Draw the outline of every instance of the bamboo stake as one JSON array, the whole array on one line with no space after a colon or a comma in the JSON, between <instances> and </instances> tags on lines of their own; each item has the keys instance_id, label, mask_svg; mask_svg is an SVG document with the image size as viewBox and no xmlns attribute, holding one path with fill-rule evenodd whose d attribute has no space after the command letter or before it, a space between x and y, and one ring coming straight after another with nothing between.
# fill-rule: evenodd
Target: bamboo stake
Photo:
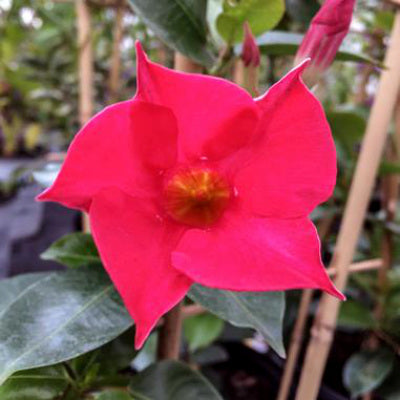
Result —
<instances>
[{"instance_id":1,"label":"bamboo stake","mask_svg":"<svg viewBox=\"0 0 400 400\"><path fill-rule=\"evenodd\" d=\"M240 86L244 87L245 85L245 66L243 62L244 61L239 58L238 58L234 61L233 72L233 81Z\"/></svg>"},{"instance_id":2,"label":"bamboo stake","mask_svg":"<svg viewBox=\"0 0 400 400\"><path fill-rule=\"evenodd\" d=\"M164 323L161 328L159 333L157 353L159 360L166 359L178 359L179 355L181 336L183 314L182 313L182 305L181 303L177 305L166 314L164 318ZM175 69L184 72L199 73L202 71L202 67L186 57L179 53L175 53L174 59Z\"/></svg>"},{"instance_id":3,"label":"bamboo stake","mask_svg":"<svg viewBox=\"0 0 400 400\"><path fill-rule=\"evenodd\" d=\"M382 199L386 215L385 221L388 223L393 222L395 218L397 201L399 194L399 178L397 174L385 176L382 180ZM391 231L384 228L382 240L382 256L383 264L378 273L378 289L380 295L384 295L387 287L387 274L393 263L393 235ZM395 140L390 140L387 152L387 162L395 162L399 160L398 154L398 147L396 147ZM366 348L373 350L377 348L379 344L379 337L373 331L365 343ZM400 95L398 98L395 116L396 130L396 135L394 139L400 139L400 134L399 117L398 113L400 110ZM383 314L383 306L382 302L378 300L374 310L374 315L377 321L381 321ZM362 400L373 400L373 393L370 392L363 395Z\"/></svg>"},{"instance_id":4,"label":"bamboo stake","mask_svg":"<svg viewBox=\"0 0 400 400\"><path fill-rule=\"evenodd\" d=\"M387 286L387 274L392 265L393 253L393 237L392 232L384 227L381 244L382 256L382 266L378 271L378 286L379 294L384 294ZM382 197L383 207L386 213L385 222L389 223L394 220L398 195L398 176L394 175L388 175L382 179ZM379 346L379 340L375 332L372 332L362 345L367 349L374 350ZM396 161L396 157L392 141L390 141L387 151L387 159L390 163ZM374 310L374 315L377 321L380 321L383 313L382 302L378 300ZM362 400L373 400L373 392L369 392L362 395Z\"/></svg>"},{"instance_id":5,"label":"bamboo stake","mask_svg":"<svg viewBox=\"0 0 400 400\"><path fill-rule=\"evenodd\" d=\"M85 0L76 0L77 25L78 33L78 43L79 59L78 63L79 79L79 114L81 126L83 125L89 120L93 113L93 61L92 48L91 25L91 19L90 10Z\"/></svg>"},{"instance_id":6,"label":"bamboo stake","mask_svg":"<svg viewBox=\"0 0 400 400\"><path fill-rule=\"evenodd\" d=\"M91 25L91 17L90 10L86 1L84 0L76 0L76 6L78 38L78 61L79 83L79 116L81 127L89 120L93 113L93 61L92 48ZM88 217L85 213L82 218L82 228L84 232L90 232L90 226Z\"/></svg>"},{"instance_id":7,"label":"bamboo stake","mask_svg":"<svg viewBox=\"0 0 400 400\"><path fill-rule=\"evenodd\" d=\"M349 273L358 272L364 272L379 269L382 265L382 259L372 259L374 260L369 260L355 263L349 266ZM202 314L208 311L204 307L198 304L193 304L182 307L182 317L183 319ZM327 272L331 276L335 276L336 272L335 268ZM161 319L157 326L162 326L164 323L164 319ZM308 292L307 288L304 292Z\"/></svg>"},{"instance_id":8,"label":"bamboo stake","mask_svg":"<svg viewBox=\"0 0 400 400\"><path fill-rule=\"evenodd\" d=\"M307 289L302 291L301 301L298 310L298 316L292 332L289 350L287 359L285 363L285 366L281 381L277 400L286 400L289 394L297 362L304 337L304 331L307 320L309 307L313 296L314 291L311 289Z\"/></svg>"},{"instance_id":9,"label":"bamboo stake","mask_svg":"<svg viewBox=\"0 0 400 400\"><path fill-rule=\"evenodd\" d=\"M335 282L340 291L345 289L349 272L348 267L353 257L372 190L378 167L382 154L387 132L398 94L400 83L400 11L397 10L391 38L391 42L387 51L384 64L388 67L382 72L380 83L371 113L345 211L332 264L338 271ZM340 301L324 293L319 309L318 314L311 331L311 339L309 344L297 393L296 400L312 400L316 399L333 337Z\"/></svg>"},{"instance_id":10,"label":"bamboo stake","mask_svg":"<svg viewBox=\"0 0 400 400\"><path fill-rule=\"evenodd\" d=\"M365 272L374 270L378 270L382 267L383 263L383 260L381 259L371 259L373 260L368 260L354 263L352 264L348 267L348 273ZM327 268L327 272L330 277L335 277L338 273L339 272L338 268L334 267Z\"/></svg>"},{"instance_id":11,"label":"bamboo stake","mask_svg":"<svg viewBox=\"0 0 400 400\"><path fill-rule=\"evenodd\" d=\"M300 350L304 339L304 330L307 322L308 312L312 299L314 291L310 289L302 290L302 294L298 311L298 315L292 334L287 358L279 389L277 400L286 400L288 397L299 355ZM383 263L381 259L374 259L351 264L349 267L349 273L364 272L380 269ZM330 277L334 277L337 272L337 268L330 268L326 271Z\"/></svg>"},{"instance_id":12,"label":"bamboo stake","mask_svg":"<svg viewBox=\"0 0 400 400\"><path fill-rule=\"evenodd\" d=\"M201 73L202 71L202 66L194 62L190 59L177 52L176 52L174 56L174 68L179 71L183 72L196 73Z\"/></svg>"},{"instance_id":13,"label":"bamboo stake","mask_svg":"<svg viewBox=\"0 0 400 400\"><path fill-rule=\"evenodd\" d=\"M118 100L118 92L120 84L120 78L121 54L120 48L123 35L123 21L125 1L121 0L116 9L115 13L115 17L113 35L112 55L111 60L111 66L109 80L110 104Z\"/></svg>"}]
</instances>

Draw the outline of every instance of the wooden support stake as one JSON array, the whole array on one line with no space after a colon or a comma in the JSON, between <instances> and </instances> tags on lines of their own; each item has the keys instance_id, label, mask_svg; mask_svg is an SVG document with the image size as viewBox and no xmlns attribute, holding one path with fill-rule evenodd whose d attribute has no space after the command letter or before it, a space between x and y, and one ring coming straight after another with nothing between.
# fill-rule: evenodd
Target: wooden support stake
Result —
<instances>
[{"instance_id":1,"label":"wooden support stake","mask_svg":"<svg viewBox=\"0 0 400 400\"><path fill-rule=\"evenodd\" d=\"M295 325L293 330L289 347L288 355L280 384L277 400L286 400L288 397L292 383L294 374L304 337L304 332L307 320L308 314L314 291L310 289L302 290L302 294L298 311ZM355 263L349 266L349 273L363 272L380 269L383 263L382 259L372 259ZM326 271L330 277L334 277L337 272L337 268L330 268Z\"/></svg>"},{"instance_id":2,"label":"wooden support stake","mask_svg":"<svg viewBox=\"0 0 400 400\"><path fill-rule=\"evenodd\" d=\"M77 27L78 45L78 63L79 85L79 116L81 127L90 119L93 114L93 62L92 48L91 25L91 16L89 7L86 0L76 0ZM82 227L84 232L90 231L90 226L88 218L86 214L84 214L82 220Z\"/></svg>"},{"instance_id":3,"label":"wooden support stake","mask_svg":"<svg viewBox=\"0 0 400 400\"><path fill-rule=\"evenodd\" d=\"M182 311L182 304L180 303L167 313L164 318L164 323L161 328L159 333L157 354L159 360L166 359L178 359L179 357L180 344L181 340L182 318L183 318ZM175 65L175 69L183 72L200 73L202 72L202 67L180 53L175 53L174 63Z\"/></svg>"},{"instance_id":4,"label":"wooden support stake","mask_svg":"<svg viewBox=\"0 0 400 400\"><path fill-rule=\"evenodd\" d=\"M91 117L93 113L93 62L92 49L91 26L91 19L90 10L85 0L76 0L77 25L78 33L78 39L79 63L78 67L79 75L79 115L81 125L84 125Z\"/></svg>"},{"instance_id":5,"label":"wooden support stake","mask_svg":"<svg viewBox=\"0 0 400 400\"><path fill-rule=\"evenodd\" d=\"M203 69L202 66L194 62L190 59L180 53L176 52L174 58L174 68L179 71L183 72L196 73L201 73Z\"/></svg>"},{"instance_id":6,"label":"wooden support stake","mask_svg":"<svg viewBox=\"0 0 400 400\"><path fill-rule=\"evenodd\" d=\"M292 332L288 355L285 364L284 372L281 381L277 400L286 400L289 394L298 358L303 341L305 327L307 320L310 303L311 303L314 291L311 289L307 289L302 291L301 301L298 310L298 316Z\"/></svg>"},{"instance_id":7,"label":"wooden support stake","mask_svg":"<svg viewBox=\"0 0 400 400\"><path fill-rule=\"evenodd\" d=\"M379 163L381 159L387 133L400 87L400 11L397 10L390 43L386 55L384 64L388 68L383 70L378 90L371 113L345 211L334 255L332 264L338 271L335 282L339 290L344 290L348 276L348 267L353 257L373 187ZM296 400L316 400L331 345L336 324L340 301L331 296L324 294L311 333L311 338L308 348L297 393Z\"/></svg>"},{"instance_id":8,"label":"wooden support stake","mask_svg":"<svg viewBox=\"0 0 400 400\"><path fill-rule=\"evenodd\" d=\"M121 57L121 53L120 48L123 35L123 20L125 4L125 0L121 0L117 7L115 11L115 16L113 34L113 40L111 62L109 82L110 103L113 103L119 100L118 97L118 93L120 85L120 75Z\"/></svg>"}]
</instances>

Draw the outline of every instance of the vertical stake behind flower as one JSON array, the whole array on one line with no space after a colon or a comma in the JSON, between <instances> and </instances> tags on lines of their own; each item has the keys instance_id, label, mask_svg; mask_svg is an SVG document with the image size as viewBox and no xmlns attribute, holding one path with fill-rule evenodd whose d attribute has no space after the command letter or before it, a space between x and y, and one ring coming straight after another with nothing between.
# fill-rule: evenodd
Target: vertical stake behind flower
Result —
<instances>
[{"instance_id":1,"label":"vertical stake behind flower","mask_svg":"<svg viewBox=\"0 0 400 400\"><path fill-rule=\"evenodd\" d=\"M314 17L308 30L298 50L295 60L296 65L308 58L311 58L311 62L308 68L303 75L303 78L310 86L315 84L321 74L331 65L340 46L343 40L347 34L351 23L355 0L326 0L318 12Z\"/></svg>"},{"instance_id":2,"label":"vertical stake behind flower","mask_svg":"<svg viewBox=\"0 0 400 400\"><path fill-rule=\"evenodd\" d=\"M244 32L244 38L241 56L236 72L235 81L240 84L250 92L254 96L259 96L258 85L258 74L260 62L260 52L254 36L252 33L249 23L246 21L243 26Z\"/></svg>"}]
</instances>

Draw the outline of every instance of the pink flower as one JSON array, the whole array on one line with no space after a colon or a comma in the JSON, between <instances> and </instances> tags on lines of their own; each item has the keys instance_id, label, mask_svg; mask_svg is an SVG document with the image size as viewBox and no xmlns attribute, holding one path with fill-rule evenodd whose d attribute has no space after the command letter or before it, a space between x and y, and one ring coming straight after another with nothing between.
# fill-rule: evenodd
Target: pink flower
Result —
<instances>
[{"instance_id":1,"label":"pink flower","mask_svg":"<svg viewBox=\"0 0 400 400\"><path fill-rule=\"evenodd\" d=\"M315 228L307 217L314 207L329 198L335 183L336 165L334 144L321 105L300 80L300 75L306 66L306 62L292 71L260 98L254 100L240 87L219 78L175 72L149 61L138 43L138 91L133 99L112 105L93 117L76 136L70 147L64 164L54 184L39 196L39 200L52 201L89 213L92 232L106 269L121 295L137 326L135 346L140 348L159 318L181 300L194 282L211 287L240 291L261 291L300 288L320 288L338 297L343 298L330 281L321 262L319 241Z\"/></svg>"},{"instance_id":2,"label":"pink flower","mask_svg":"<svg viewBox=\"0 0 400 400\"><path fill-rule=\"evenodd\" d=\"M313 19L309 28L301 44L297 53L295 63L301 62L307 58L311 58L311 62L309 75L314 75L322 72L330 66L343 40L347 34L351 23L355 0L326 0L318 12Z\"/></svg>"}]
</instances>

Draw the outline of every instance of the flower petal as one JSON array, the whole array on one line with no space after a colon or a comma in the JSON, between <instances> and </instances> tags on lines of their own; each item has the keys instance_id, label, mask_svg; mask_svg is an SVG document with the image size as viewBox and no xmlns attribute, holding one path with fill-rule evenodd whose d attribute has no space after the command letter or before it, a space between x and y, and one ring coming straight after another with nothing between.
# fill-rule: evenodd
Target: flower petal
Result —
<instances>
[{"instance_id":1,"label":"flower petal","mask_svg":"<svg viewBox=\"0 0 400 400\"><path fill-rule=\"evenodd\" d=\"M177 131L176 120L170 109L136 100L130 100L108 107L90 120L77 135L71 144L64 164L54 184L39 196L38 200L57 201L68 207L80 209L88 212L92 197L99 191L105 188L115 186L128 193L145 197L152 191L152 181L158 174L154 170L165 169L175 164L177 153Z\"/></svg>"},{"instance_id":2,"label":"flower petal","mask_svg":"<svg viewBox=\"0 0 400 400\"><path fill-rule=\"evenodd\" d=\"M272 291L302 288L318 288L338 297L343 298L342 294L335 288L329 279L320 259L320 243L314 226L307 218L293 219L281 219L246 217L242 216L238 217L230 213L219 226L209 230L190 230L185 233L176 249L172 254L172 263L175 268L197 282L203 285L222 289L242 291Z\"/></svg>"},{"instance_id":3,"label":"flower petal","mask_svg":"<svg viewBox=\"0 0 400 400\"><path fill-rule=\"evenodd\" d=\"M151 202L133 198L116 189L103 191L94 197L90 210L90 222L95 241L106 269L120 294L128 310L136 323L136 333L135 344L136 348L140 348L159 318L174 306L184 297L192 282L187 277L170 266L170 250L175 247L183 229L158 217L156 208Z\"/></svg>"},{"instance_id":4,"label":"flower petal","mask_svg":"<svg viewBox=\"0 0 400 400\"><path fill-rule=\"evenodd\" d=\"M138 90L136 98L168 107L173 111L178 121L179 135L179 148L181 161L197 159L203 157L216 160L226 156L249 142L256 127L258 120L259 111L250 95L240 87L223 79L197 74L190 74L174 71L149 61L143 51L139 43L137 43L138 81Z\"/></svg>"},{"instance_id":5,"label":"flower petal","mask_svg":"<svg viewBox=\"0 0 400 400\"><path fill-rule=\"evenodd\" d=\"M247 166L238 171L236 178L235 185L244 204L257 214L281 218L306 216L320 203L324 201L331 195L336 179L336 153L329 126L320 103L301 81L300 76L307 64L306 60L276 84L262 97L256 101L262 112L259 135L254 143L254 156Z\"/></svg>"}]
</instances>

